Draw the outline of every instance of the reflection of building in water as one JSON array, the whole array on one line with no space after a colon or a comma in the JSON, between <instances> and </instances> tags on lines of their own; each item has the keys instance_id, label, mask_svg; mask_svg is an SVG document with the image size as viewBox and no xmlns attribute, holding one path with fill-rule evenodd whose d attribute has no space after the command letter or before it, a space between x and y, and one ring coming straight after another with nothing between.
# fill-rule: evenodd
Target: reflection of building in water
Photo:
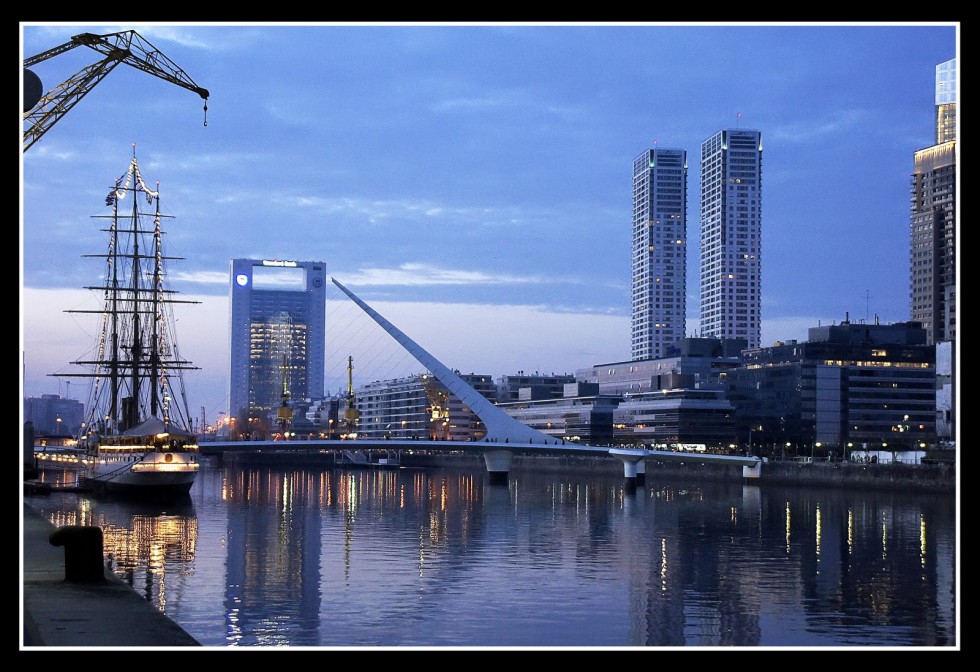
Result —
<instances>
[{"instance_id":1,"label":"reflection of building in water","mask_svg":"<svg viewBox=\"0 0 980 672\"><path fill-rule=\"evenodd\" d=\"M326 475L318 472L296 471L282 473L254 469L237 471L228 504L225 616L227 620L226 638L228 646L314 646L319 643L320 611L321 502Z\"/></svg>"},{"instance_id":2,"label":"reflection of building in water","mask_svg":"<svg viewBox=\"0 0 980 672\"><path fill-rule=\"evenodd\" d=\"M783 585L791 594L788 603L799 602L800 585L798 580L787 581L778 571L767 575L758 556L759 542L770 528L761 522L768 514L764 509L764 501L757 487L706 486L695 489L660 488L646 492L645 514L657 519L657 535L648 539L646 586L631 585L631 644L647 646L762 646L763 621L767 616L764 596ZM643 574L631 572L638 579ZM790 562L797 569L799 562Z\"/></svg>"},{"instance_id":3,"label":"reflection of building in water","mask_svg":"<svg viewBox=\"0 0 980 672\"><path fill-rule=\"evenodd\" d=\"M198 533L198 519L191 509L189 513L174 515L133 515L129 525L124 527L102 524L104 552L113 572L135 587L136 577L141 576L143 580L142 595L161 611L165 611L169 580L182 575L180 567L192 563L195 557Z\"/></svg>"}]
</instances>

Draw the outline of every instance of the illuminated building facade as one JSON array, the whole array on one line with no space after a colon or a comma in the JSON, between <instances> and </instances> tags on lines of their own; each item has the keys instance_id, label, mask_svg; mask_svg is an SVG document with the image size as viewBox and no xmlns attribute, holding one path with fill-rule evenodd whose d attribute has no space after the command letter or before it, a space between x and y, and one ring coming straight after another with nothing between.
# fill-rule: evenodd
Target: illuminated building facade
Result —
<instances>
[{"instance_id":1,"label":"illuminated building facade","mask_svg":"<svg viewBox=\"0 0 980 672\"><path fill-rule=\"evenodd\" d=\"M284 390L289 399L321 399L324 395L325 300L325 266L323 262L233 259L231 263L230 414L239 424L246 423L246 427L238 427L238 432L253 435L267 434L275 429L277 411L283 403Z\"/></svg>"},{"instance_id":2,"label":"illuminated building facade","mask_svg":"<svg viewBox=\"0 0 980 672\"><path fill-rule=\"evenodd\" d=\"M676 342L686 335L687 182L688 167L686 151L673 149L651 149L644 152L633 161L631 354L634 360L662 358Z\"/></svg>"},{"instance_id":3,"label":"illuminated building facade","mask_svg":"<svg viewBox=\"0 0 980 672\"><path fill-rule=\"evenodd\" d=\"M703 142L701 148L700 305L700 336L727 339L742 338L750 348L759 347L761 336L762 146L761 131L736 128L720 131Z\"/></svg>"},{"instance_id":4,"label":"illuminated building facade","mask_svg":"<svg viewBox=\"0 0 980 672\"><path fill-rule=\"evenodd\" d=\"M956 59L937 66L936 87L936 145L915 152L911 188L910 247L910 318L925 325L929 344L955 340L956 255L957 211L956 189L957 183L956 102Z\"/></svg>"},{"instance_id":5,"label":"illuminated building facade","mask_svg":"<svg viewBox=\"0 0 980 672\"><path fill-rule=\"evenodd\" d=\"M925 330L920 323L871 324L846 322L836 325L810 328L807 343L789 342L743 351L743 367L726 372L729 399L735 404L739 441L747 441L751 431L753 444L780 452L788 443L792 451L812 455L834 451L839 458L846 450L932 447L936 440L936 348L926 344Z\"/></svg>"},{"instance_id":6,"label":"illuminated building facade","mask_svg":"<svg viewBox=\"0 0 980 672\"><path fill-rule=\"evenodd\" d=\"M358 387L355 394L356 405L360 415L356 432L358 438L411 440L416 439L427 440L480 441L486 436L486 429L480 418L431 374L419 374L401 378L374 382ZM495 401L496 390L491 376L479 374L461 374L457 373L463 380L490 401Z\"/></svg>"}]
</instances>

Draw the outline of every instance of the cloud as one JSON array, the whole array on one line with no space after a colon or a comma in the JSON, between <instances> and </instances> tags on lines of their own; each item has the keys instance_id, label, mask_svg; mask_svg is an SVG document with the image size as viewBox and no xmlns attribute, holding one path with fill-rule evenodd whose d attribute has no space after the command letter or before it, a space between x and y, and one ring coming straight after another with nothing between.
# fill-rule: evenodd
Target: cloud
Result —
<instances>
[{"instance_id":1,"label":"cloud","mask_svg":"<svg viewBox=\"0 0 980 672\"><path fill-rule=\"evenodd\" d=\"M557 283L576 283L580 280L533 275L529 276L502 274L493 274L477 271L441 268L421 263L405 263L394 269L374 268L362 269L355 274L346 276L342 283L354 286L414 286L447 285L523 284L548 282Z\"/></svg>"}]
</instances>

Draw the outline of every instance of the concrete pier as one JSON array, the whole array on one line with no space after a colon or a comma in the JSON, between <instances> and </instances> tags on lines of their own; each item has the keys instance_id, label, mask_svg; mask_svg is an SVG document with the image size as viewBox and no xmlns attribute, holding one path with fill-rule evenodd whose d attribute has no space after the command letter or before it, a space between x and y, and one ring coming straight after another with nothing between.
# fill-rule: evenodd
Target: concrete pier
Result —
<instances>
[{"instance_id":1,"label":"concrete pier","mask_svg":"<svg viewBox=\"0 0 980 672\"><path fill-rule=\"evenodd\" d=\"M103 574L93 567L90 551L96 537L89 528L55 527L25 503L23 507L22 648L47 647L73 648L78 647L200 647L199 642L108 570ZM67 553L79 554L71 559L73 566L66 566Z\"/></svg>"}]
</instances>

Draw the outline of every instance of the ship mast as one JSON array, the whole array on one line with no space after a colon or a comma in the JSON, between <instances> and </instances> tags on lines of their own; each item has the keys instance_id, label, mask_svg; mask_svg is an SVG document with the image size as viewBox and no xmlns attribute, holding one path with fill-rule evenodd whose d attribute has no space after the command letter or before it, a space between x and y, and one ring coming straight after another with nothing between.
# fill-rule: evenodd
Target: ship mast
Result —
<instances>
[{"instance_id":1,"label":"ship mast","mask_svg":"<svg viewBox=\"0 0 980 672\"><path fill-rule=\"evenodd\" d=\"M94 358L75 360L72 364L89 368L87 373L56 373L57 377L83 377L92 379L88 405L88 430L103 433L117 433L131 428L152 416L186 430L192 429L189 409L183 387L182 372L199 368L180 358L177 347L172 304L200 302L173 298L174 290L165 288L166 260L180 258L163 255L162 217L159 199L159 182L153 190L144 182L136 159L135 146L129 167L115 182L105 200L112 214L94 216L108 220L108 250L101 254L82 256L104 258L104 276L101 285L86 287L101 292L103 306L97 310L75 309L65 312L99 314L101 323L96 352ZM180 392L183 407L170 407L173 390ZM140 209L141 195L155 208ZM124 209L120 201L132 198L132 209ZM177 418L170 417L173 410L177 410Z\"/></svg>"}]
</instances>

